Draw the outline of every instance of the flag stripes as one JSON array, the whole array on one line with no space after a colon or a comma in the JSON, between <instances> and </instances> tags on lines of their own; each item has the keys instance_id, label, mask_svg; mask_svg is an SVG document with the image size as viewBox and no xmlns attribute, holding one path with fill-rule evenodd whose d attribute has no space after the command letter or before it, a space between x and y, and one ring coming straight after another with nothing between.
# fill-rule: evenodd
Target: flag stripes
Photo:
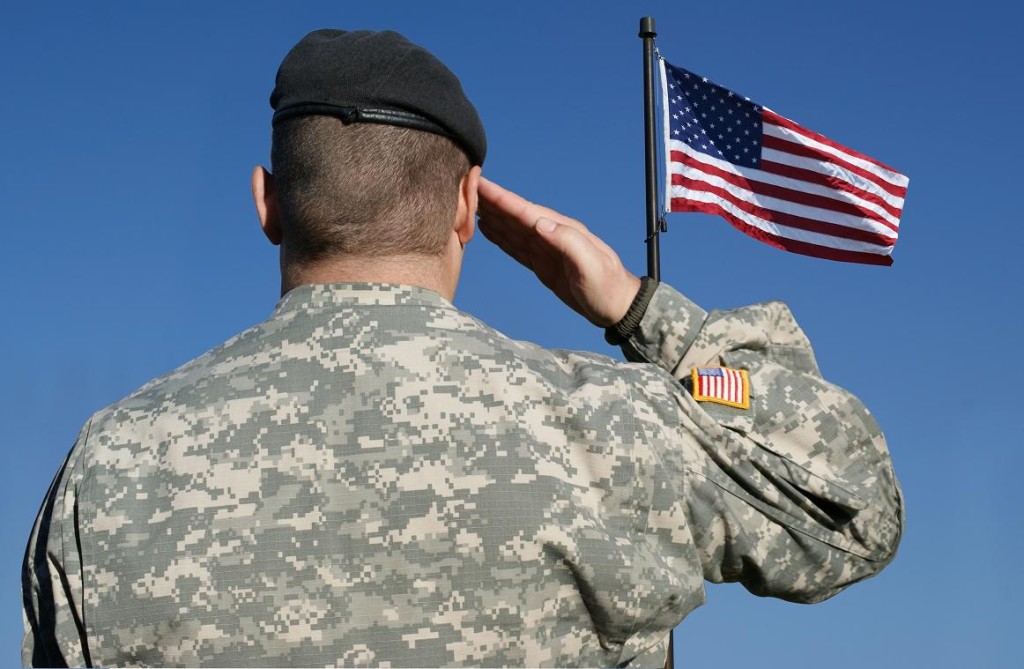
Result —
<instances>
[{"instance_id":1,"label":"flag stripes","mask_svg":"<svg viewBox=\"0 0 1024 669\"><path fill-rule=\"evenodd\" d=\"M742 232L773 246L798 253L842 261L884 265L892 264L890 254L896 243L908 179L891 168L867 156L832 141L738 95L661 59L667 162L666 211L696 211L720 215Z\"/></svg>"}]
</instances>

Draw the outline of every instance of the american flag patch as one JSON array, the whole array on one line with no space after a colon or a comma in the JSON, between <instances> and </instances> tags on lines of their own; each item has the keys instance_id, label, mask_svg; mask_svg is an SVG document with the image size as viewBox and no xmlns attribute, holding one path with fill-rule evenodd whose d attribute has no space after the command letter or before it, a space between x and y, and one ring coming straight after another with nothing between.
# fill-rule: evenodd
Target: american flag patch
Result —
<instances>
[{"instance_id":1,"label":"american flag patch","mask_svg":"<svg viewBox=\"0 0 1024 669\"><path fill-rule=\"evenodd\" d=\"M729 406L745 409L749 409L749 379L746 371L722 367L708 367L704 368L695 368L692 373L692 392L695 400L713 402Z\"/></svg>"}]
</instances>

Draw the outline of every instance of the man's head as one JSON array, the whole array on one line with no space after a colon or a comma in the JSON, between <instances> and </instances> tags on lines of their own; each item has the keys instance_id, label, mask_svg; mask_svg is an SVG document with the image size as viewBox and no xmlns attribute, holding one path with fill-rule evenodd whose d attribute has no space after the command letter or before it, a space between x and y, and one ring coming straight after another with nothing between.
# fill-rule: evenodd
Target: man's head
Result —
<instances>
[{"instance_id":1,"label":"man's head","mask_svg":"<svg viewBox=\"0 0 1024 669\"><path fill-rule=\"evenodd\" d=\"M398 34L323 30L308 34L284 57L270 101L275 110L271 160L273 176L258 167L252 183L263 228L272 242L282 244L282 268L291 272L337 258L439 257L465 243L472 234L476 180L487 149L481 119L464 95L458 79L435 57Z\"/></svg>"}]
</instances>

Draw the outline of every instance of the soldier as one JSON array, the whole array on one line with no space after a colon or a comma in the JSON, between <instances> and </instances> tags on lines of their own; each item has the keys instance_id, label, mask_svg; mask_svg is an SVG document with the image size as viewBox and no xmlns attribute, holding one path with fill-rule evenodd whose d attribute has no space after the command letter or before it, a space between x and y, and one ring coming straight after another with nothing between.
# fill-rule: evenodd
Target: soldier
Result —
<instances>
[{"instance_id":1,"label":"soldier","mask_svg":"<svg viewBox=\"0 0 1024 669\"><path fill-rule=\"evenodd\" d=\"M781 302L709 313L668 286L631 275L613 251L579 222L525 200L480 176L486 150L483 126L456 78L437 59L397 34L322 30L301 39L280 66L273 95L272 169L256 168L252 188L264 233L280 250L283 297L271 317L91 417L47 493L29 542L24 569L25 663L48 665L610 665L661 666L671 629L704 600L703 581L739 581L756 594L814 603L878 572L894 555L902 527L901 497L882 434L859 400L821 378L808 340ZM450 304L478 215L481 231L621 347L630 364L593 354L548 350L507 338Z\"/></svg>"}]
</instances>

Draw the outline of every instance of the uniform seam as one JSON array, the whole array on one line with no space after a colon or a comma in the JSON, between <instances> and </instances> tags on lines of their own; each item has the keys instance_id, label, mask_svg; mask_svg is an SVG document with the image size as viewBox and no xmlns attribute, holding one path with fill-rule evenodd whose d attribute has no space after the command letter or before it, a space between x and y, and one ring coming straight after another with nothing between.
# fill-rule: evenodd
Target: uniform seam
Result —
<instances>
[{"instance_id":1,"label":"uniform seam","mask_svg":"<svg viewBox=\"0 0 1024 669\"><path fill-rule=\"evenodd\" d=\"M651 455L654 466L666 469L664 462L657 450L652 445L652 439L642 421L638 421L634 413L630 411L629 418L632 429L632 433L641 437L638 441L648 450ZM653 484L646 497L647 501L642 523L642 533L639 537L640 541L647 542L650 525L650 516L655 492ZM620 651L617 664L621 665L622 655L631 640L647 627L640 627L640 614L633 616L633 623ZM632 408L634 395L632 384L626 383L627 403ZM685 608L685 599L680 597L672 608L677 611ZM640 599L638 595L633 599L635 610L640 610ZM638 653L648 649L652 645L646 645L641 648L634 648ZM636 474L634 474L634 489L636 485Z\"/></svg>"},{"instance_id":2,"label":"uniform seam","mask_svg":"<svg viewBox=\"0 0 1024 669\"><path fill-rule=\"evenodd\" d=\"M635 439L638 432L642 429L632 411L633 403L633 391L627 379L626 387L627 399L627 406L631 409L628 413L628 419L630 423L630 433ZM634 638L639 622L639 614L635 613L629 631L620 648L615 664L620 665L622 661L622 655L630 639ZM634 464L633 483L630 497L634 498L637 482L637 473L635 447L630 457ZM646 532L649 525L649 511L643 521L643 530L639 538L646 540ZM634 595L632 599L632 604L634 611L638 611L640 602L639 595L634 587ZM645 445L647 441L645 431L643 435ZM650 507L650 498L646 506Z\"/></svg>"}]
</instances>

